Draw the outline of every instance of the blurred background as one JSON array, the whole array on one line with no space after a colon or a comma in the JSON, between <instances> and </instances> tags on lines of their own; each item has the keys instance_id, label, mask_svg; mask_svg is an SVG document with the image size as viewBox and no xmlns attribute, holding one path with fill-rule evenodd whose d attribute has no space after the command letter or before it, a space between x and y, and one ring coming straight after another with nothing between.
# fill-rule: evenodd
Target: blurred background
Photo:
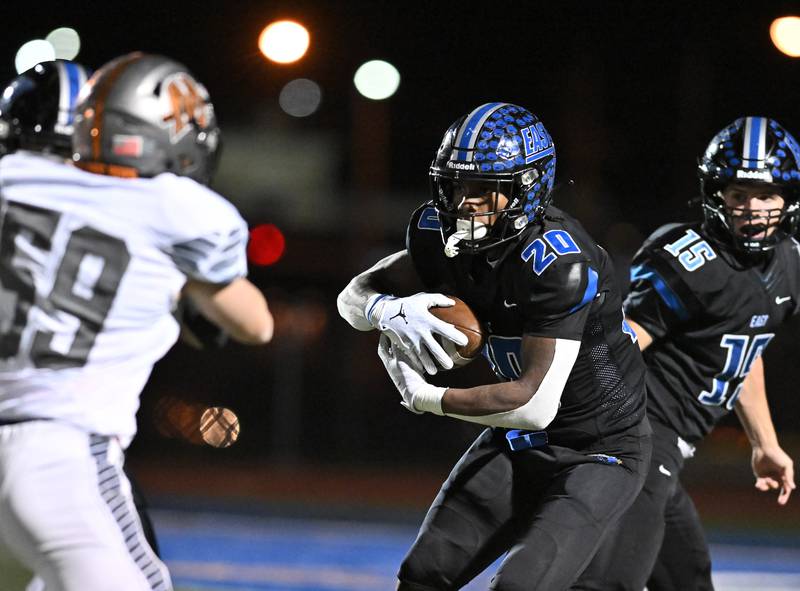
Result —
<instances>
[{"instance_id":1,"label":"blurred background","mask_svg":"<svg viewBox=\"0 0 800 591\"><path fill-rule=\"evenodd\" d=\"M404 248L404 231L411 211L428 197L427 169L444 131L454 120L482 103L497 100L521 104L541 117L557 145L557 205L573 213L613 256L624 291L631 256L650 233L663 223L699 217L686 203L698 193L695 163L714 133L740 115L768 115L800 134L800 60L779 51L769 33L775 18L800 14L797 2L387 2L256 1L166 2L1 3L0 74L6 81L16 75L15 58L23 44L69 26L81 40L74 59L92 68L133 49L165 54L185 63L209 90L223 133L223 152L214 188L238 207L252 227L251 278L267 295L278 323L274 341L264 349L229 345L220 351L196 351L180 343L158 364L142 397L138 436L129 451L129 464L155 508L177 572L197 573L199 567L184 564L171 533L187 524L174 516L184 510L275 519L338 519L345 523L399 523L400 541L377 582L322 575L312 582L281 578L274 569L243 581L219 566L214 584L260 589L384 589L440 482L479 429L466 423L405 412L376 355L377 333L356 333L337 315L335 297L352 276L386 254ZM732 416L715 431L686 470L685 481L711 531L717 550L745 537L749 544L800 548L800 497L784 508L752 488L748 443ZM775 423L789 454L800 457L799 323L787 326L766 353L767 379ZM208 407L227 407L239 420L238 438L229 447L213 447L199 435L200 418ZM481 361L442 378L448 385L468 385L493 378ZM800 554L788 554L789 568L775 572L800 574ZM264 27L287 19L300 26L273 29L269 38ZM50 45L74 43L75 34L61 32Z\"/></svg>"}]
</instances>

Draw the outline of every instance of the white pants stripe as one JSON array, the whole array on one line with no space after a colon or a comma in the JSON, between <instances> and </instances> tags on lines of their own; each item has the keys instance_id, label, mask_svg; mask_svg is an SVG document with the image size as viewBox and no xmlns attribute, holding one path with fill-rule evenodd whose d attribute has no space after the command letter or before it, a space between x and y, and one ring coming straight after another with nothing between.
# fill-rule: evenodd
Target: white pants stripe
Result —
<instances>
[{"instance_id":1,"label":"white pants stripe","mask_svg":"<svg viewBox=\"0 0 800 591\"><path fill-rule=\"evenodd\" d=\"M125 475L120 466L113 464L109 459L110 446L115 442L106 437L90 435L90 450L97 466L98 484L101 497L109 508L121 531L128 551L139 569L145 576L152 591L167 591L171 589L170 578L166 567L157 557L146 541L130 492L130 486ZM126 486L121 485L123 478ZM128 491L125 495L123 490Z\"/></svg>"}]
</instances>

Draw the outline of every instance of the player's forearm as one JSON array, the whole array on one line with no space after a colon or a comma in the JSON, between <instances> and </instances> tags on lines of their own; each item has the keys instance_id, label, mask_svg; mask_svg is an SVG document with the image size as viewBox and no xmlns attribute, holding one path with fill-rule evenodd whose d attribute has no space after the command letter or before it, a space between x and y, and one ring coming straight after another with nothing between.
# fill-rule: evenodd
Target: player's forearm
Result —
<instances>
[{"instance_id":1,"label":"player's forearm","mask_svg":"<svg viewBox=\"0 0 800 591\"><path fill-rule=\"evenodd\" d=\"M442 400L442 408L445 414L453 414L471 416L477 416L510 411L522 406L531 399L533 390L528 386L516 381L512 381L478 386L466 389L452 388L447 388Z\"/></svg>"},{"instance_id":2,"label":"player's forearm","mask_svg":"<svg viewBox=\"0 0 800 591\"><path fill-rule=\"evenodd\" d=\"M194 281L188 281L183 291L196 303L201 313L235 340L244 344L264 344L271 340L274 328L274 322L263 294L250 282L242 277L225 286L217 285Z\"/></svg>"},{"instance_id":3,"label":"player's forearm","mask_svg":"<svg viewBox=\"0 0 800 591\"><path fill-rule=\"evenodd\" d=\"M548 356L540 355L535 366L529 367L520 380L512 381L466 389L449 388L441 396L439 413L466 421L499 427L539 430L546 428L554 418L558 410L562 394L580 347L580 342L562 339L552 339L550 350L543 346L539 352ZM424 400L419 405L415 399L415 407L419 410L437 412L437 409L425 407L432 401Z\"/></svg>"},{"instance_id":4,"label":"player's forearm","mask_svg":"<svg viewBox=\"0 0 800 591\"><path fill-rule=\"evenodd\" d=\"M764 377L763 360L759 357L754 363L748 375L742 385L742 390L735 406L735 411L750 442L752 447L769 447L778 445L777 437L768 404Z\"/></svg>"},{"instance_id":5,"label":"player's forearm","mask_svg":"<svg viewBox=\"0 0 800 591\"><path fill-rule=\"evenodd\" d=\"M353 278L337 297L337 306L340 316L356 329L362 331L368 331L374 328L368 317L369 307L381 293L380 277L390 269L397 266L403 258L407 256L406 251L401 251L383 258L370 268Z\"/></svg>"},{"instance_id":6,"label":"player's forearm","mask_svg":"<svg viewBox=\"0 0 800 591\"><path fill-rule=\"evenodd\" d=\"M446 416L495 427L517 428L531 430L543 430L552 422L557 412L563 387L539 388L532 396L529 389L515 382L509 382L462 390L458 389L447 389L442 400L442 410ZM471 403L469 399L475 397Z\"/></svg>"}]
</instances>

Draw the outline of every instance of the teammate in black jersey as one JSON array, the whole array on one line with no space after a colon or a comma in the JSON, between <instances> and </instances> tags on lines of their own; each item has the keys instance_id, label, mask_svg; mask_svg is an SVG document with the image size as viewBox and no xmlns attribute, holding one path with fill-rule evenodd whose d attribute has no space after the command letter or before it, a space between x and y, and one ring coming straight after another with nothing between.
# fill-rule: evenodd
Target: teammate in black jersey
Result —
<instances>
[{"instance_id":1,"label":"teammate in black jersey","mask_svg":"<svg viewBox=\"0 0 800 591\"><path fill-rule=\"evenodd\" d=\"M645 418L644 367L631 329L625 325L610 259L574 218L550 205L555 169L555 149L541 121L525 109L506 103L488 103L462 117L448 129L430 170L432 201L415 210L408 228L407 249L383 260L353 280L339 297L340 314L358 330L382 330L379 354L409 410L432 413L489 425L454 468L427 514L418 537L399 570L399 591L440 591L461 588L501 554L509 551L492 583L493 590L567 589L591 559L605 530L627 508L642 486L650 454L650 429ZM489 334L484 353L502 382L465 389L429 386L423 375L454 365L433 334L463 343L462 334L430 314L429 307L453 305L443 293L459 296L477 313Z\"/></svg>"},{"instance_id":2,"label":"teammate in black jersey","mask_svg":"<svg viewBox=\"0 0 800 591\"><path fill-rule=\"evenodd\" d=\"M636 254L631 271L631 292L625 304L626 317L637 335L647 366L648 414L654 430L653 456L647 481L639 497L607 539L576 588L641 590L647 584L649 591L712 589L710 556L697 512L678 479L683 463L693 452L694 447L729 410L735 410L752 445L752 464L758 490L781 489L777 502L785 504L795 486L792 460L779 446L767 404L761 355L779 327L800 309L800 245L791 237L797 228L800 205L800 147L792 136L774 120L761 117L739 118L714 137L699 164L704 218L700 223L667 225L655 232Z\"/></svg>"}]
</instances>

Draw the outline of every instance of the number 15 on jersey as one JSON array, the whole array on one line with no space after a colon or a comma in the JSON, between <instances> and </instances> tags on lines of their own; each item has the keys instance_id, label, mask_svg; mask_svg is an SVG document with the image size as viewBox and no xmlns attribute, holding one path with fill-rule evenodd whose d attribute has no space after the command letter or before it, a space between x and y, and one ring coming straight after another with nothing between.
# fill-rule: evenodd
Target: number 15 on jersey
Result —
<instances>
[{"instance_id":1,"label":"number 15 on jersey","mask_svg":"<svg viewBox=\"0 0 800 591\"><path fill-rule=\"evenodd\" d=\"M714 260L717 256L706 240L701 240L701 237L693 230L689 229L681 238L664 246L665 250L678 259L680 263L687 271L691 272L700 268L708 261Z\"/></svg>"},{"instance_id":2,"label":"number 15 on jersey","mask_svg":"<svg viewBox=\"0 0 800 591\"><path fill-rule=\"evenodd\" d=\"M775 333L769 333L754 336L751 343L749 335L735 335L727 334L722 337L720 346L728 351L724 368L713 380L711 391L703 391L698 398L703 404L717 406L725 403L728 410L732 410L741 390L743 381L749 373L753 363L763 353Z\"/></svg>"}]
</instances>

